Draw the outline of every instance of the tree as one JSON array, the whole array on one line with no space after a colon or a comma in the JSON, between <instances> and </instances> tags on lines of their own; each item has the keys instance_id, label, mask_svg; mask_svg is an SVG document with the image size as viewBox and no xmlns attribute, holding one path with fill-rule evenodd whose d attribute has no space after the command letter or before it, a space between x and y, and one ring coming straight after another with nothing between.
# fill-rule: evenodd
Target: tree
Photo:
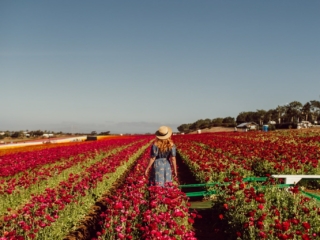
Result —
<instances>
[{"instance_id":1,"label":"tree","mask_svg":"<svg viewBox=\"0 0 320 240\"><path fill-rule=\"evenodd\" d=\"M105 131L107 132L102 132L98 135L109 135L110 133L110 131Z\"/></svg>"},{"instance_id":2,"label":"tree","mask_svg":"<svg viewBox=\"0 0 320 240\"><path fill-rule=\"evenodd\" d=\"M286 105L286 113L287 121L293 122L295 121L299 121L299 117L301 113L302 105L301 103L297 101L294 101Z\"/></svg>"},{"instance_id":3,"label":"tree","mask_svg":"<svg viewBox=\"0 0 320 240\"><path fill-rule=\"evenodd\" d=\"M311 101L310 100L311 108L311 113L312 121L319 120L320 112L320 102L315 100Z\"/></svg>"},{"instance_id":4,"label":"tree","mask_svg":"<svg viewBox=\"0 0 320 240\"><path fill-rule=\"evenodd\" d=\"M221 126L223 121L223 118L214 118L216 119L212 119L211 122L211 126Z\"/></svg>"},{"instance_id":5,"label":"tree","mask_svg":"<svg viewBox=\"0 0 320 240\"><path fill-rule=\"evenodd\" d=\"M263 121L267 123L271 121L277 121L278 117L278 113L276 109L268 109L270 110L266 111Z\"/></svg>"},{"instance_id":6,"label":"tree","mask_svg":"<svg viewBox=\"0 0 320 240\"><path fill-rule=\"evenodd\" d=\"M229 116L230 117L223 118L222 124L223 123L228 123L235 124L235 119L234 118Z\"/></svg>"},{"instance_id":7,"label":"tree","mask_svg":"<svg viewBox=\"0 0 320 240\"><path fill-rule=\"evenodd\" d=\"M6 137L10 137L11 134L10 131L7 130L7 132L6 130L4 136Z\"/></svg>"},{"instance_id":8,"label":"tree","mask_svg":"<svg viewBox=\"0 0 320 240\"><path fill-rule=\"evenodd\" d=\"M193 131L197 130L211 127L211 120L207 118L208 119L202 120L204 119L200 119L193 123L189 125L189 130ZM179 128L178 130L180 131Z\"/></svg>"},{"instance_id":9,"label":"tree","mask_svg":"<svg viewBox=\"0 0 320 240\"><path fill-rule=\"evenodd\" d=\"M92 131L91 134L92 135L97 135L97 132L96 131Z\"/></svg>"},{"instance_id":10,"label":"tree","mask_svg":"<svg viewBox=\"0 0 320 240\"><path fill-rule=\"evenodd\" d=\"M239 124L246 122L247 114L247 112L240 112L236 119L236 122Z\"/></svg>"},{"instance_id":11,"label":"tree","mask_svg":"<svg viewBox=\"0 0 320 240\"><path fill-rule=\"evenodd\" d=\"M45 133L44 132L40 130L35 130L37 131L32 131L31 130L30 135L35 136L41 136Z\"/></svg>"},{"instance_id":12,"label":"tree","mask_svg":"<svg viewBox=\"0 0 320 240\"><path fill-rule=\"evenodd\" d=\"M279 104L277 108L276 108L278 115L278 123L280 124L283 117L286 111L286 106L279 106Z\"/></svg>"},{"instance_id":13,"label":"tree","mask_svg":"<svg viewBox=\"0 0 320 240\"><path fill-rule=\"evenodd\" d=\"M254 122L259 122L260 125L263 125L263 120L265 116L266 112L265 110L259 110L257 109L256 113L254 115Z\"/></svg>"},{"instance_id":14,"label":"tree","mask_svg":"<svg viewBox=\"0 0 320 240\"><path fill-rule=\"evenodd\" d=\"M179 132L184 132L184 133L189 131L189 128L191 124L183 124L177 127L177 128Z\"/></svg>"},{"instance_id":15,"label":"tree","mask_svg":"<svg viewBox=\"0 0 320 240\"><path fill-rule=\"evenodd\" d=\"M257 121L256 118L257 120L256 113L251 111L249 112L247 112L246 119L245 123L246 122L256 122Z\"/></svg>"},{"instance_id":16,"label":"tree","mask_svg":"<svg viewBox=\"0 0 320 240\"><path fill-rule=\"evenodd\" d=\"M301 116L302 118L300 119L303 119L307 121L308 121L308 117L311 113L311 104L310 102L306 102L308 103L304 104L301 110Z\"/></svg>"},{"instance_id":17,"label":"tree","mask_svg":"<svg viewBox=\"0 0 320 240\"><path fill-rule=\"evenodd\" d=\"M210 128L211 126L211 120L208 118L204 120L203 119L200 125L200 129Z\"/></svg>"},{"instance_id":18,"label":"tree","mask_svg":"<svg viewBox=\"0 0 320 240\"><path fill-rule=\"evenodd\" d=\"M23 138L24 134L23 135L23 131L18 131L14 132L11 136L13 138Z\"/></svg>"}]
</instances>

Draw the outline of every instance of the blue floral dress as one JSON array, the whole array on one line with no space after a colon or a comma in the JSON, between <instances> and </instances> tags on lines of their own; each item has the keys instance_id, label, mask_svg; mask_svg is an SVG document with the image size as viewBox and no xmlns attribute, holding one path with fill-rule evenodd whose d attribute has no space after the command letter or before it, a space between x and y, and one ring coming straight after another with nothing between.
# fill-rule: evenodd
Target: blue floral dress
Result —
<instances>
[{"instance_id":1,"label":"blue floral dress","mask_svg":"<svg viewBox=\"0 0 320 240\"><path fill-rule=\"evenodd\" d=\"M151 158L157 157L156 158L151 169L150 179L150 185L162 186L163 188L166 184L167 183L172 182L172 175L170 161L170 157L175 157L176 155L176 148L173 144L172 149L166 152L160 152L158 147L157 146L153 144L151 148Z\"/></svg>"}]
</instances>

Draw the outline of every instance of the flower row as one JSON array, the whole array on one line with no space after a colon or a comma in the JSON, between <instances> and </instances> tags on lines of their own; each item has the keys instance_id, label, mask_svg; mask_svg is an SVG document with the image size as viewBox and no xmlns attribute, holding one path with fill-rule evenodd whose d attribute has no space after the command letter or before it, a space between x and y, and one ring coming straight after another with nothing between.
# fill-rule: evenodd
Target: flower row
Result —
<instances>
[{"instance_id":1,"label":"flower row","mask_svg":"<svg viewBox=\"0 0 320 240\"><path fill-rule=\"evenodd\" d=\"M217 161L222 161L226 164L219 164L219 166L214 166L220 171L227 165L232 164L241 165L243 169L249 171L249 172L243 174L251 174L251 176L267 176L271 174L316 174L320 172L320 168L318 159L320 158L319 148L315 146L295 145L286 143L277 143L246 139L245 137L241 138L236 134L234 135L230 134L226 135L216 134L205 134L201 135L198 135L178 137L176 139L183 151L189 155L197 155L197 158L201 153L201 157L204 161L201 165L208 164L211 166L202 166L206 171L206 167L212 169L212 164L217 165ZM196 147L197 144L204 148ZM193 160L195 156L190 156Z\"/></svg>"},{"instance_id":2,"label":"flower row","mask_svg":"<svg viewBox=\"0 0 320 240\"><path fill-rule=\"evenodd\" d=\"M64 146L57 147L53 148L49 148L35 151L25 152L21 152L0 156L0 177L8 177L13 176L18 173L23 172L27 170L37 168L41 166L54 163L60 160L66 159L80 154L84 154L88 152L96 152L105 151L106 148L109 148L110 142L109 140L104 140L100 141L96 141L80 143L76 145ZM122 140L120 139L110 140L118 143L120 145L125 143L123 142L131 142L135 140L133 139Z\"/></svg>"},{"instance_id":3,"label":"flower row","mask_svg":"<svg viewBox=\"0 0 320 240\"><path fill-rule=\"evenodd\" d=\"M53 148L47 151L47 156L50 158L49 156L57 157L55 163L48 164L41 166L28 170L23 171L19 175L15 175L10 177L6 177L0 180L0 195L7 193L7 194L11 194L18 187L21 189L27 189L29 186L52 177L56 176L65 170L75 165L86 161L90 158L95 158L100 152L96 147L90 150L79 153L80 152L75 152L69 149L70 151L69 153L61 158L61 156L55 152L60 149ZM127 144L131 143L131 141L109 141L107 147L104 146L103 153L109 152L114 149L118 148ZM34 155L29 154L31 155L27 157L26 156L25 161L27 165L34 159ZM15 158L12 158L12 161L15 161ZM72 152L76 155L71 155Z\"/></svg>"},{"instance_id":4,"label":"flower row","mask_svg":"<svg viewBox=\"0 0 320 240\"><path fill-rule=\"evenodd\" d=\"M66 181L71 173L79 172L102 159L115 153L128 146L122 144L132 144L132 142L122 141L109 141L109 146L104 148L103 152L101 151L89 151L78 155L72 156L68 159L59 160L54 164L49 164L32 170L21 172L18 176L10 177L1 180L0 191L1 200L0 211L0 216L4 214L7 208L11 208L14 209L31 198L31 196L42 192L47 188L54 188L62 181Z\"/></svg>"},{"instance_id":5,"label":"flower row","mask_svg":"<svg viewBox=\"0 0 320 240\"><path fill-rule=\"evenodd\" d=\"M105 199L107 206L107 210L101 214L102 219L100 223L102 231L97 232L96 239L195 239L192 229L192 224L197 213L189 213L187 199L186 195L174 184L172 184L166 188L154 186L148 187L148 181L144 176L144 171L147 165L150 156L149 151L146 151L136 165L127 178L125 184L120 188L116 192L112 197Z\"/></svg>"},{"instance_id":6,"label":"flower row","mask_svg":"<svg viewBox=\"0 0 320 240\"><path fill-rule=\"evenodd\" d=\"M226 186L218 186L214 189L218 192L213 199L213 208L218 212L216 220L221 229L232 239L302 239L307 240L320 238L320 209L316 200L307 197L300 193L298 187L294 187L284 190L272 185L262 187L256 184L245 185L240 177L234 176L229 178L230 184Z\"/></svg>"},{"instance_id":7,"label":"flower row","mask_svg":"<svg viewBox=\"0 0 320 240\"><path fill-rule=\"evenodd\" d=\"M8 213L4 217L4 221L0 229L0 233L7 239L16 239L33 238L37 237L41 239L45 239L49 236L56 239L61 238L72 225L74 225L102 193L106 191L119 176L127 169L128 165L135 161L141 151L142 147L146 145L149 139L145 139L142 141L138 142L114 155L104 158L79 172L74 173L69 175L68 179L61 181L55 188L48 188L42 193L35 195L25 204L17 210L8 209Z\"/></svg>"}]
</instances>

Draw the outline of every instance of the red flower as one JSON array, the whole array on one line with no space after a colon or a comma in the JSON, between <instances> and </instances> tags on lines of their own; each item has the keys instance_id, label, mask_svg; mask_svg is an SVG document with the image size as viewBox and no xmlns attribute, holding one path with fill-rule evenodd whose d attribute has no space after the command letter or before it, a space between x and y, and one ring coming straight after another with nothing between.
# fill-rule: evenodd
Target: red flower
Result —
<instances>
[{"instance_id":1,"label":"red flower","mask_svg":"<svg viewBox=\"0 0 320 240\"><path fill-rule=\"evenodd\" d=\"M302 225L305 229L305 230L309 230L311 227L309 223L307 222L303 222Z\"/></svg>"},{"instance_id":2,"label":"red flower","mask_svg":"<svg viewBox=\"0 0 320 240\"><path fill-rule=\"evenodd\" d=\"M292 219L291 221L294 225L298 225L300 221L298 220L300 219Z\"/></svg>"},{"instance_id":3,"label":"red flower","mask_svg":"<svg viewBox=\"0 0 320 240\"><path fill-rule=\"evenodd\" d=\"M285 231L289 230L290 226L290 222L288 221L286 221L282 223L282 230Z\"/></svg>"},{"instance_id":4,"label":"red flower","mask_svg":"<svg viewBox=\"0 0 320 240\"><path fill-rule=\"evenodd\" d=\"M266 238L267 237L266 233L262 232L259 232L259 236L262 238Z\"/></svg>"},{"instance_id":5,"label":"red flower","mask_svg":"<svg viewBox=\"0 0 320 240\"><path fill-rule=\"evenodd\" d=\"M122 209L123 207L122 202L119 202L115 204L114 208L117 209Z\"/></svg>"},{"instance_id":6,"label":"red flower","mask_svg":"<svg viewBox=\"0 0 320 240\"><path fill-rule=\"evenodd\" d=\"M311 240L311 238L306 234L304 234L301 236L303 240Z\"/></svg>"},{"instance_id":7,"label":"red flower","mask_svg":"<svg viewBox=\"0 0 320 240\"><path fill-rule=\"evenodd\" d=\"M192 224L194 223L194 220L192 218L188 218L188 222Z\"/></svg>"}]
</instances>

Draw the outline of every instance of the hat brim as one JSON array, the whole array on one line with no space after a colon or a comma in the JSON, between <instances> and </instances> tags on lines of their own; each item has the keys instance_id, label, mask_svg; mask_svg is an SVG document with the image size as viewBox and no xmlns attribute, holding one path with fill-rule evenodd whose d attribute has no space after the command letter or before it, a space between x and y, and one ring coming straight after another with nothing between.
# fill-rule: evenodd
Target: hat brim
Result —
<instances>
[{"instance_id":1,"label":"hat brim","mask_svg":"<svg viewBox=\"0 0 320 240\"><path fill-rule=\"evenodd\" d=\"M172 134L172 129L170 127L166 127L168 128L168 131L166 135L162 135L158 132L160 131L158 131L157 130L155 134L158 139L164 140L170 138Z\"/></svg>"}]
</instances>

